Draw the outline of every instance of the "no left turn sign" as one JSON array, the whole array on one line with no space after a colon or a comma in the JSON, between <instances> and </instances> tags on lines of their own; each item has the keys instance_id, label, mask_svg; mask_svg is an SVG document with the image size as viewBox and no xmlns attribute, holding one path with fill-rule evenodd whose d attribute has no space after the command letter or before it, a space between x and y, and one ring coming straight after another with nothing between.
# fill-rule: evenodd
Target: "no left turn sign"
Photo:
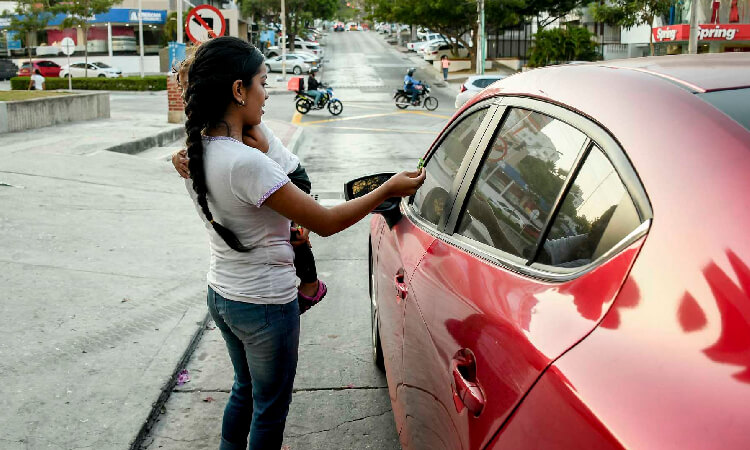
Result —
<instances>
[{"instance_id":1,"label":"no left turn sign","mask_svg":"<svg viewBox=\"0 0 750 450\"><path fill-rule=\"evenodd\" d=\"M191 41L196 44L200 44L212 38L223 36L226 31L226 25L224 17L218 9L210 5L201 5L194 8L188 15L186 21L186 32Z\"/></svg>"}]
</instances>

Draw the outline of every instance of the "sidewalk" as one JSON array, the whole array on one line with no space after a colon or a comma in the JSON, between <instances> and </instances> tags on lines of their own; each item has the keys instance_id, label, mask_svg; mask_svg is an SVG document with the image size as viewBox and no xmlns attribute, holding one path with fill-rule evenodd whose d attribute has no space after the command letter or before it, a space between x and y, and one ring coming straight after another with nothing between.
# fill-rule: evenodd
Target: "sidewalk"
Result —
<instances>
[{"instance_id":1,"label":"sidewalk","mask_svg":"<svg viewBox=\"0 0 750 450\"><path fill-rule=\"evenodd\" d=\"M111 93L111 118L62 125L0 135L0 196L3 206L0 216L0 281L8 300L2 304L5 322L0 335L0 371L3 375L3 414L0 418L0 429L4 430L2 449L47 448L102 448L129 449L156 405L160 407L173 386L174 371L186 362L186 349L192 350L207 317L205 303L206 235L182 183L167 160L172 151L182 145L183 125L167 123L167 92L145 93ZM299 136L295 125L269 120L269 124L290 147ZM106 150L126 148L137 157Z\"/></svg>"}]
</instances>

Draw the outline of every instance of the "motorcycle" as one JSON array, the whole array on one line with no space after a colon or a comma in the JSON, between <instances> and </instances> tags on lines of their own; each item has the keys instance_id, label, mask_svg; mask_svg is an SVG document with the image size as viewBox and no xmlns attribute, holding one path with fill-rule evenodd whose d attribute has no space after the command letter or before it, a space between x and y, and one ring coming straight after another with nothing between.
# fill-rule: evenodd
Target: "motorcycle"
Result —
<instances>
[{"instance_id":1,"label":"motorcycle","mask_svg":"<svg viewBox=\"0 0 750 450\"><path fill-rule=\"evenodd\" d=\"M439 104L438 99L430 95L430 89L429 84L420 83L414 87L419 91L416 104L411 103L411 94L406 92L403 88L394 90L393 96L396 107L400 109L405 109L410 106L414 106L417 107L422 106L430 111L436 110Z\"/></svg>"},{"instance_id":2,"label":"motorcycle","mask_svg":"<svg viewBox=\"0 0 750 450\"><path fill-rule=\"evenodd\" d=\"M295 99L295 106L297 111L302 114L306 114L311 110L321 110L327 107L328 111L334 116L338 116L343 110L343 105L341 101L333 96L333 90L328 86L326 86L321 83L321 85L324 89L320 98L318 106L315 106L315 100L314 96L310 95L303 91L297 92Z\"/></svg>"}]
</instances>

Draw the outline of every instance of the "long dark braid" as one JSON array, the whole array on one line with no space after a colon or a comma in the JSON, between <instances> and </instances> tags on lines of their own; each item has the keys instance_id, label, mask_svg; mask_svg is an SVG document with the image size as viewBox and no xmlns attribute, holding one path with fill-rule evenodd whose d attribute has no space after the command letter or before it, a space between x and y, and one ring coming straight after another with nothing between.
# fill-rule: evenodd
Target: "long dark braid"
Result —
<instances>
[{"instance_id":1,"label":"long dark braid","mask_svg":"<svg viewBox=\"0 0 750 450\"><path fill-rule=\"evenodd\" d=\"M237 38L229 37L220 37L212 40L202 45L198 50L188 72L188 86L186 94L186 144L189 161L188 165L198 203L204 215L218 235L233 249L240 252L247 252L252 249L243 245L232 231L217 222L210 211L207 198L208 192L205 174L204 161L203 131L217 126L223 123L223 118L228 108L234 101L231 89L233 82L240 79L247 87L261 67L264 59L257 49L248 43Z\"/></svg>"}]
</instances>

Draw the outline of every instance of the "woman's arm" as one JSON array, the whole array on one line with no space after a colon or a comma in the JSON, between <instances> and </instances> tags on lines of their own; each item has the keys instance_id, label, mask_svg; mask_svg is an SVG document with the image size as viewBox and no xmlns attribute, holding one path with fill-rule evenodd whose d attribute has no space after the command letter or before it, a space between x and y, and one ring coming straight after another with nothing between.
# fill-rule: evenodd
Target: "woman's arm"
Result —
<instances>
[{"instance_id":1,"label":"woman's arm","mask_svg":"<svg viewBox=\"0 0 750 450\"><path fill-rule=\"evenodd\" d=\"M378 188L366 195L331 208L323 207L291 183L286 184L267 199L264 203L280 214L324 237L332 235L345 229L359 221L379 205L389 198L394 197L401 197L413 195L425 180L425 171L421 169L417 172L402 172L394 176Z\"/></svg>"}]
</instances>

